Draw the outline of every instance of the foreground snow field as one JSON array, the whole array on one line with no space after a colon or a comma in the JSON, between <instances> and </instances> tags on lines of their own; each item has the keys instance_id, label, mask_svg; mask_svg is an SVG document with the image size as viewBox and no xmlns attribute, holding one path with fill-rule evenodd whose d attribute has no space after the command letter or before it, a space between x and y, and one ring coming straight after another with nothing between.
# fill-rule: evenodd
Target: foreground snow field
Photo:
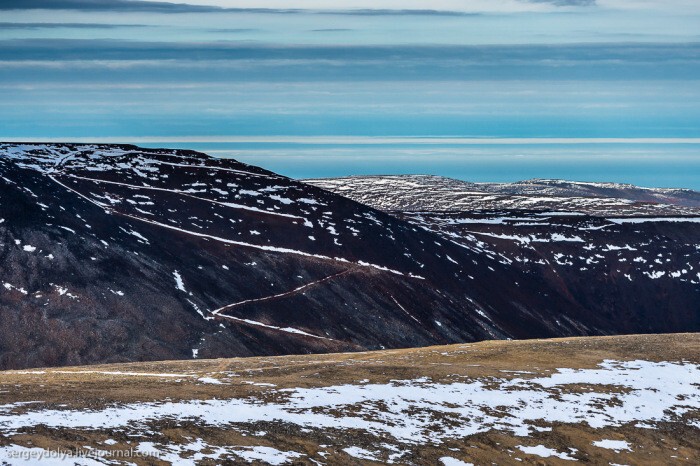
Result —
<instances>
[{"instance_id":1,"label":"foreground snow field","mask_svg":"<svg viewBox=\"0 0 700 466\"><path fill-rule=\"evenodd\" d=\"M314 464L390 463L395 464L483 464L487 462L592 462L596 464L635 464L693 460L700 452L700 336L694 334L481 343L368 353L136 364L4 372L0 376L0 430L2 437L0 460L13 464L35 464L39 458L50 464L198 464L240 463L283 464L291 463ZM91 453L82 459L50 455L55 451ZM130 452L130 457L119 457L119 452Z\"/></svg>"}]
</instances>

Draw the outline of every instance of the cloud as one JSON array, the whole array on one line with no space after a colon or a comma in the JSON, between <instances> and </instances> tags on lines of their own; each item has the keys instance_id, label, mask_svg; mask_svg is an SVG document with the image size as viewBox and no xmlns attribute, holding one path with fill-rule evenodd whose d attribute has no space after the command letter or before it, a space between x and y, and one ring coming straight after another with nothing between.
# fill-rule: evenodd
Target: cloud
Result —
<instances>
[{"instance_id":1,"label":"cloud","mask_svg":"<svg viewBox=\"0 0 700 466\"><path fill-rule=\"evenodd\" d=\"M36 9L59 10L105 11L158 12L166 13L189 12L198 12L221 11L220 7L213 6L185 4L154 1L124 0L0 0L0 10L21 10Z\"/></svg>"},{"instance_id":2,"label":"cloud","mask_svg":"<svg viewBox=\"0 0 700 466\"><path fill-rule=\"evenodd\" d=\"M180 0L169 1L149 0L0 0L0 10L25 10L36 9L61 10L106 11L154 12L167 13L227 12L254 13L287 14L308 13L365 16L395 16L404 15L427 16L462 16L478 14L503 13L543 12L562 11L588 7L596 7L609 10L651 10L700 12L700 3L696 0L433 0L430 4L430 8L425 8L425 0L337 0L330 4L325 0L297 0L293 2L286 0Z\"/></svg>"},{"instance_id":3,"label":"cloud","mask_svg":"<svg viewBox=\"0 0 700 466\"><path fill-rule=\"evenodd\" d=\"M357 16L479 16L481 13L446 10L418 9L359 9L355 10L316 10L315 13L324 14L350 15Z\"/></svg>"},{"instance_id":4,"label":"cloud","mask_svg":"<svg viewBox=\"0 0 700 466\"><path fill-rule=\"evenodd\" d=\"M325 0L237 0L181 0L193 5L213 5L226 9L264 9L270 11L307 11L361 15L394 15L398 14L417 15L457 15L473 13L487 14L492 13L499 14L531 12L548 12L574 10L585 7L590 7L610 2L628 4L680 4L697 3L697 0L432 0L428 3L424 0L335 0L331 2Z\"/></svg>"},{"instance_id":5,"label":"cloud","mask_svg":"<svg viewBox=\"0 0 700 466\"><path fill-rule=\"evenodd\" d=\"M242 34L247 33L258 32L262 29L250 28L215 28L213 29L207 29L208 32L229 34Z\"/></svg>"},{"instance_id":6,"label":"cloud","mask_svg":"<svg viewBox=\"0 0 700 466\"><path fill-rule=\"evenodd\" d=\"M404 61L431 62L443 60L452 62L483 63L518 62L523 63L616 61L657 63L677 60L694 63L700 61L700 43L643 43L637 44L617 43L514 45L370 45L295 45L250 43L246 41L208 42L171 42L101 39L9 39L0 41L0 59L5 60L179 60L305 60L394 61ZM242 29L230 29L236 33Z\"/></svg>"},{"instance_id":7,"label":"cloud","mask_svg":"<svg viewBox=\"0 0 700 466\"><path fill-rule=\"evenodd\" d=\"M314 29L310 32L323 33L347 32L352 31L352 29L344 28L327 28L325 29Z\"/></svg>"},{"instance_id":8,"label":"cloud","mask_svg":"<svg viewBox=\"0 0 700 466\"><path fill-rule=\"evenodd\" d=\"M597 4L597 0L527 0L528 2L533 3L545 3L554 5L560 7L578 7L593 6Z\"/></svg>"},{"instance_id":9,"label":"cloud","mask_svg":"<svg viewBox=\"0 0 700 466\"><path fill-rule=\"evenodd\" d=\"M433 0L429 2L422 0L335 0L331 2L327 0L296 0L292 2L288 0L186 0L189 4L198 5L214 5L228 9L238 9L299 10L329 12L334 11L349 14L450 14L471 13L541 11L549 11L556 7L550 2L531 2L527 0Z\"/></svg>"},{"instance_id":10,"label":"cloud","mask_svg":"<svg viewBox=\"0 0 700 466\"><path fill-rule=\"evenodd\" d=\"M614 10L641 11L653 11L676 12L679 14L696 14L700 13L700 3L696 0L597 0L598 7Z\"/></svg>"},{"instance_id":11,"label":"cloud","mask_svg":"<svg viewBox=\"0 0 700 466\"><path fill-rule=\"evenodd\" d=\"M561 7L572 7L593 5L596 0L499 0L495 2L491 0L441 0L433 2L430 8L425 8L425 3L421 0L385 0L377 2L373 0L345 0L334 2L331 7L325 1L311 0L297 0L291 8L288 0L235 0L191 0L187 3L183 3L147 0L0 0L0 10L18 10L37 9L99 11L131 11L173 13L208 12L225 12L291 14L306 13L369 16L398 16L402 15L423 16L464 16L483 13L509 13L531 11L547 11Z\"/></svg>"},{"instance_id":12,"label":"cloud","mask_svg":"<svg viewBox=\"0 0 700 466\"><path fill-rule=\"evenodd\" d=\"M239 82L368 81L492 81L515 80L527 81L545 79L551 81L582 80L650 80L691 79L700 74L700 44L610 44L506 46L296 46L265 45L246 42L178 43L96 40L25 39L0 41L0 82L24 83L54 80L64 82L113 82L132 83L147 80L154 82Z\"/></svg>"},{"instance_id":13,"label":"cloud","mask_svg":"<svg viewBox=\"0 0 700 466\"><path fill-rule=\"evenodd\" d=\"M146 27L146 25L134 24L116 24L94 23L18 23L0 22L0 30L15 29L25 30L48 29L57 29L61 28L76 29L112 29L123 28Z\"/></svg>"},{"instance_id":14,"label":"cloud","mask_svg":"<svg viewBox=\"0 0 700 466\"><path fill-rule=\"evenodd\" d=\"M471 16L477 13L457 11L422 9L317 9L289 8L253 8L225 7L212 5L164 2L158 1L116 0L0 0L0 10L28 10L37 9L60 10L104 11L175 13L220 12L274 14L302 14L306 13L363 16Z\"/></svg>"}]
</instances>

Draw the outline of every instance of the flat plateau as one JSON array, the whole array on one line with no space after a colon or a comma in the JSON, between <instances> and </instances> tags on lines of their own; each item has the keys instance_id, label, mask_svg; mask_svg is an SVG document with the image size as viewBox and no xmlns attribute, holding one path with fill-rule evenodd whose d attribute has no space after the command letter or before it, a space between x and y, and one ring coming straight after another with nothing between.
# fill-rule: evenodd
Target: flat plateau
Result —
<instances>
[{"instance_id":1,"label":"flat plateau","mask_svg":"<svg viewBox=\"0 0 700 466\"><path fill-rule=\"evenodd\" d=\"M57 450L92 455L81 459L54 458L52 464L431 464L571 464L577 461L592 464L694 464L700 457L700 334L675 334L574 338L520 341L493 341L413 349L337 354L155 362L8 371L0 373L0 463L23 464L18 458Z\"/></svg>"}]
</instances>

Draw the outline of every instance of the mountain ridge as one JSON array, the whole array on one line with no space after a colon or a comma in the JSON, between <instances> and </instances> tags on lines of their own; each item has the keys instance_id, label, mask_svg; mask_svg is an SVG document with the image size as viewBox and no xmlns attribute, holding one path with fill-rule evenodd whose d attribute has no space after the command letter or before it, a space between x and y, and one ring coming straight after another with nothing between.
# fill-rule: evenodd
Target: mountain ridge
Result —
<instances>
[{"instance_id":1,"label":"mountain ridge","mask_svg":"<svg viewBox=\"0 0 700 466\"><path fill-rule=\"evenodd\" d=\"M700 215L700 192L688 189L639 187L631 184L570 181L535 178L511 183L471 182L434 175L355 175L347 177L304 179L306 183L338 193L347 195L360 202L387 210L417 211L422 210L449 211L492 209L552 210L561 207L567 210L584 212L593 215L603 216L615 212L625 214L654 213L660 215ZM423 196L425 190L430 190L434 196Z\"/></svg>"},{"instance_id":2,"label":"mountain ridge","mask_svg":"<svg viewBox=\"0 0 700 466\"><path fill-rule=\"evenodd\" d=\"M136 361L351 351L422 346L489 339L526 338L624 333L688 331L697 328L695 282L686 275L658 277L646 295L649 302L637 307L626 301L612 308L604 299L602 304L576 296L573 290L536 271L516 268L509 247L497 248L475 237L453 237L451 233L390 214L259 168L190 151L139 148L134 146L55 144L0 144L0 369ZM662 315L654 308L669 301L675 305Z\"/></svg>"}]
</instances>

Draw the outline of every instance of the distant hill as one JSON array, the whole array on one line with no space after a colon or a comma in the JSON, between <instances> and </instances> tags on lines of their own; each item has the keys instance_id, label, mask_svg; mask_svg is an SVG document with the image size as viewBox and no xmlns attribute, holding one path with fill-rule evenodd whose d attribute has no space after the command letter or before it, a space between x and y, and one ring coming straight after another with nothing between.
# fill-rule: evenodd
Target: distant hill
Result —
<instances>
[{"instance_id":1,"label":"distant hill","mask_svg":"<svg viewBox=\"0 0 700 466\"><path fill-rule=\"evenodd\" d=\"M511 270L539 282L530 291L533 295L552 296L564 295L583 308L587 317L576 321L587 326L591 320L608 319L616 328L613 333L655 332L660 324L695 331L700 327L700 211L697 207L700 193L691 190L646 188L610 183L588 183L553 180L532 180L515 183L470 183L437 176L410 175L406 176L356 176L344 178L314 179L305 182L379 209L480 255L482 261L492 257ZM555 319L557 326L569 321L569 314L551 303L544 307L562 318ZM610 330L604 326L595 329L579 327L581 331L606 333ZM504 292L523 286L518 278Z\"/></svg>"},{"instance_id":2,"label":"distant hill","mask_svg":"<svg viewBox=\"0 0 700 466\"><path fill-rule=\"evenodd\" d=\"M700 215L700 192L684 189L643 188L625 184L607 183L594 183L536 179L512 183L472 183L449 178L427 175L391 175L387 176L355 176L340 178L327 178L303 180L308 183L349 197L363 203L385 210L414 211L451 211L507 209L542 210L549 211L557 209L587 213L593 215Z\"/></svg>"}]
</instances>

